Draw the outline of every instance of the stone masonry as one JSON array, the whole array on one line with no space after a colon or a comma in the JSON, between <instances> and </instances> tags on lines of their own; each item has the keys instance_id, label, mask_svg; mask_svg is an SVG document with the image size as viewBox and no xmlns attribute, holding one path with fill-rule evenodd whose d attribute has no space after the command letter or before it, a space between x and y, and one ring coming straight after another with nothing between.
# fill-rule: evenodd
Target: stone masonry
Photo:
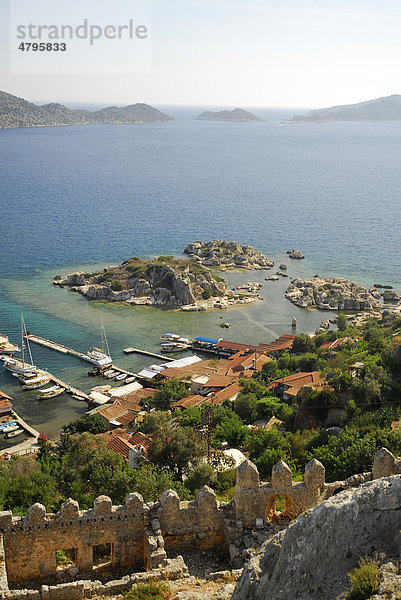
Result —
<instances>
[{"instance_id":1,"label":"stone masonry","mask_svg":"<svg viewBox=\"0 0 401 600\"><path fill-rule=\"evenodd\" d=\"M168 565L167 551L192 551L222 549L231 555L233 567L238 565L238 551L247 528L259 527L269 522L276 514L276 502L279 497L284 497L284 508L281 513L290 520L339 492L371 480L401 473L401 459L397 459L384 447L375 456L372 472L356 475L344 481L326 484L324 466L315 459L306 465L304 482L293 482L289 466L281 460L273 468L271 482L261 483L256 466L246 459L238 469L234 500L229 503L219 503L213 491L206 486L200 489L194 501L181 503L176 491L167 490L156 503L145 503L138 493L130 493L123 506L112 506L111 499L104 495L95 499L93 509L81 511L77 502L70 499L64 502L58 514L47 514L44 506L34 503L26 517L13 517L10 511L0 512L0 596L8 591L8 584L14 584L33 579L39 580L56 572L56 550L74 550L77 573L90 573L93 568L93 547L110 543L112 566L146 570L163 569Z\"/></svg>"}]
</instances>

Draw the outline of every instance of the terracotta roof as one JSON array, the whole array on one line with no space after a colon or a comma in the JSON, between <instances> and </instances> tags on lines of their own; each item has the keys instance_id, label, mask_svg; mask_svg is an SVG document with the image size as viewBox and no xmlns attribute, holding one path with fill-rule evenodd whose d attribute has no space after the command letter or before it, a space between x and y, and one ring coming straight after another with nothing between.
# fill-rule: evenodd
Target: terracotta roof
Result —
<instances>
[{"instance_id":1,"label":"terracotta roof","mask_svg":"<svg viewBox=\"0 0 401 600\"><path fill-rule=\"evenodd\" d=\"M10 402L12 399L12 398L2 391L0 389L0 398L9 400Z\"/></svg>"},{"instance_id":2,"label":"terracotta roof","mask_svg":"<svg viewBox=\"0 0 401 600\"><path fill-rule=\"evenodd\" d=\"M139 446L143 446L145 449L145 453L147 454L148 449L153 441L152 437L145 434L141 432L136 432L130 439L130 443L135 447Z\"/></svg>"},{"instance_id":3,"label":"terracotta roof","mask_svg":"<svg viewBox=\"0 0 401 600\"><path fill-rule=\"evenodd\" d=\"M155 394L156 390L152 388L143 388L138 390L128 393L124 396L120 398L119 399L119 400L124 401L128 401L133 402L137 404L139 404L141 400L147 397L151 396Z\"/></svg>"},{"instance_id":4,"label":"terracotta roof","mask_svg":"<svg viewBox=\"0 0 401 600\"><path fill-rule=\"evenodd\" d=\"M325 341L320 347L326 350L332 350L338 347L344 343L348 341L351 341L351 338L347 337L342 337L344 338L339 338L331 342Z\"/></svg>"},{"instance_id":5,"label":"terracotta roof","mask_svg":"<svg viewBox=\"0 0 401 600\"><path fill-rule=\"evenodd\" d=\"M217 344L217 347L222 348L230 349L231 350L244 351L249 350L253 351L257 348L255 346L247 344L231 342L229 341L220 340Z\"/></svg>"},{"instance_id":6,"label":"terracotta roof","mask_svg":"<svg viewBox=\"0 0 401 600\"><path fill-rule=\"evenodd\" d=\"M129 449L134 446L129 442L130 438L127 432L123 429L116 429L116 430L102 434L97 435L104 440L107 448L116 452L123 456L127 463L129 459Z\"/></svg>"},{"instance_id":7,"label":"terracotta roof","mask_svg":"<svg viewBox=\"0 0 401 600\"><path fill-rule=\"evenodd\" d=\"M291 395L296 396L301 388L306 385L316 389L316 388L329 387L324 377L322 378L318 371L314 371L312 372L302 372L293 374L283 378L281 378L271 383L268 387L270 389L282 384L285 388L285 393Z\"/></svg>"},{"instance_id":8,"label":"terracotta roof","mask_svg":"<svg viewBox=\"0 0 401 600\"><path fill-rule=\"evenodd\" d=\"M194 406L198 406L208 401L209 400L211 399L200 395L190 395L175 402L172 406L174 408L185 408Z\"/></svg>"},{"instance_id":9,"label":"terracotta roof","mask_svg":"<svg viewBox=\"0 0 401 600\"><path fill-rule=\"evenodd\" d=\"M99 414L103 417L110 423L111 421L115 421L122 425L126 425L135 420L137 415L137 413L120 405L114 404L112 406L106 407L100 410L97 414Z\"/></svg>"},{"instance_id":10,"label":"terracotta roof","mask_svg":"<svg viewBox=\"0 0 401 600\"><path fill-rule=\"evenodd\" d=\"M224 388L238 380L239 377L238 374L234 375L225 375L215 374L211 375L208 382L203 386L209 388Z\"/></svg>"},{"instance_id":11,"label":"terracotta roof","mask_svg":"<svg viewBox=\"0 0 401 600\"><path fill-rule=\"evenodd\" d=\"M228 360L223 359L211 359L182 367L169 367L161 372L160 375L163 378L174 378L189 381L194 376L207 374L210 375L216 372L219 368L224 367Z\"/></svg>"},{"instance_id":12,"label":"terracotta roof","mask_svg":"<svg viewBox=\"0 0 401 600\"><path fill-rule=\"evenodd\" d=\"M272 359L264 354L253 352L253 353L245 355L238 353L231 358L223 369L219 369L218 373L227 375L242 371L246 369L253 368L255 362L255 370L261 370L262 366L267 362L272 361Z\"/></svg>"},{"instance_id":13,"label":"terracotta roof","mask_svg":"<svg viewBox=\"0 0 401 600\"><path fill-rule=\"evenodd\" d=\"M242 387L237 383L233 383L215 394L214 393L213 400L213 404L219 404L226 400L230 400L235 398L242 389Z\"/></svg>"},{"instance_id":14,"label":"terracotta roof","mask_svg":"<svg viewBox=\"0 0 401 600\"><path fill-rule=\"evenodd\" d=\"M291 349L292 347L295 336L291 334L283 334L273 342L269 344L265 344L261 343L257 346L256 350L267 354L276 352L287 349Z\"/></svg>"},{"instance_id":15,"label":"terracotta roof","mask_svg":"<svg viewBox=\"0 0 401 600\"><path fill-rule=\"evenodd\" d=\"M0 411L3 411L7 409L12 409L12 405L8 397L5 397L1 396L0 399Z\"/></svg>"}]
</instances>

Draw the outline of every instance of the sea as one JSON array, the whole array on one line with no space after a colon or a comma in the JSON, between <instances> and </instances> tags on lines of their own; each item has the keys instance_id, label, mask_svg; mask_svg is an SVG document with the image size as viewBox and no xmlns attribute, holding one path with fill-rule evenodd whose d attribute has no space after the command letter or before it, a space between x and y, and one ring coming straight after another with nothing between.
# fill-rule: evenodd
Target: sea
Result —
<instances>
[{"instance_id":1,"label":"sea","mask_svg":"<svg viewBox=\"0 0 401 600\"><path fill-rule=\"evenodd\" d=\"M378 281L401 288L401 122L291 124L295 109L250 109L267 121L259 123L198 122L195 118L205 107L160 106L178 121L160 124L102 125L0 130L0 331L18 344L22 311L29 331L84 352L100 342L100 324L103 319L114 363L135 372L158 361L149 357L123 354L124 347L132 346L158 353L161 334L171 331L189 337L201 335L247 343L270 342L282 333L290 333L293 315L297 320L297 331L313 331L328 314L294 307L283 295L290 280L265 281L268 271L235 271L225 274L231 285L247 281L261 281L263 301L227 310L189 313L88 301L80 295L52 285L53 277L80 270L91 272L135 256L180 255L187 244L195 240L227 239L253 245L278 263L287 262L289 277L324 276L345 276L368 286ZM61 426L85 413L87 405L66 395L38 402L37 391L23 392L15 379L0 366L0 389L12 396L15 410L35 428L56 439ZM105 381L87 376L89 364L32 344L34 363L86 392ZM303 261L289 260L286 251L298 247L306 257ZM231 323L230 329L219 328L223 320ZM0 439L0 449L9 443Z\"/></svg>"}]
</instances>

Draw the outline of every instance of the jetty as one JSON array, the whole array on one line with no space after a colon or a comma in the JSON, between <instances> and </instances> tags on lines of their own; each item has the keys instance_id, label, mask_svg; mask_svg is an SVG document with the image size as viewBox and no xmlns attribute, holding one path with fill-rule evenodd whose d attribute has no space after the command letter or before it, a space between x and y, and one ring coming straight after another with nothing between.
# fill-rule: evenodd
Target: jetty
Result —
<instances>
[{"instance_id":1,"label":"jetty","mask_svg":"<svg viewBox=\"0 0 401 600\"><path fill-rule=\"evenodd\" d=\"M0 457L6 454L11 455L17 455L21 456L35 453L39 450L38 439L40 433L32 427L27 424L22 418L13 411L14 416L13 418L29 437L22 442L13 446L0 450Z\"/></svg>"},{"instance_id":2,"label":"jetty","mask_svg":"<svg viewBox=\"0 0 401 600\"><path fill-rule=\"evenodd\" d=\"M37 344L50 349L54 350L63 354L70 355L74 356L80 359L88 362L92 364L96 364L96 360L92 358L88 355L70 348L64 345L41 337L30 333L27 333L25 337L30 341Z\"/></svg>"},{"instance_id":3,"label":"jetty","mask_svg":"<svg viewBox=\"0 0 401 600\"><path fill-rule=\"evenodd\" d=\"M124 353L127 354L135 353L144 355L162 360L166 362L169 361L174 361L175 359L144 350L131 347L128 347L123 350Z\"/></svg>"}]
</instances>

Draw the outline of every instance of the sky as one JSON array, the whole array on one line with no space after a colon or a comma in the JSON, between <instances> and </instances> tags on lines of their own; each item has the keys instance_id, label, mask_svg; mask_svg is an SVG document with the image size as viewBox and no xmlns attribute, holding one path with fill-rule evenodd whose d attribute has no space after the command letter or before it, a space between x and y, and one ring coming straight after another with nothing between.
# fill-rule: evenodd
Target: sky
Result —
<instances>
[{"instance_id":1,"label":"sky","mask_svg":"<svg viewBox=\"0 0 401 600\"><path fill-rule=\"evenodd\" d=\"M70 0L66 3L54 2L53 15L47 13L49 0L0 0L0 89L33 101L120 103L146 102L151 104L241 107L300 107L315 108L357 102L401 92L401 2L397 0L237 0L112 0L110 6L98 0ZM91 72L84 72L84 51L76 44L74 54L71 46L69 72L54 55L45 57L53 63L53 72L34 72L36 57L19 54L17 58L31 61L28 73L21 73L10 61L10 56L18 53L14 27L17 1L21 12L16 18L37 18L37 23L66 22L67 18L77 23L88 17L106 25L111 14L115 22L125 22L132 11L132 19L145 19L148 30L146 44L135 43L145 53L130 70L128 57L128 42L99 42L97 52L92 47ZM38 17L24 9L24 2L34 7ZM137 10L137 2L142 2L142 8Z\"/></svg>"}]
</instances>

